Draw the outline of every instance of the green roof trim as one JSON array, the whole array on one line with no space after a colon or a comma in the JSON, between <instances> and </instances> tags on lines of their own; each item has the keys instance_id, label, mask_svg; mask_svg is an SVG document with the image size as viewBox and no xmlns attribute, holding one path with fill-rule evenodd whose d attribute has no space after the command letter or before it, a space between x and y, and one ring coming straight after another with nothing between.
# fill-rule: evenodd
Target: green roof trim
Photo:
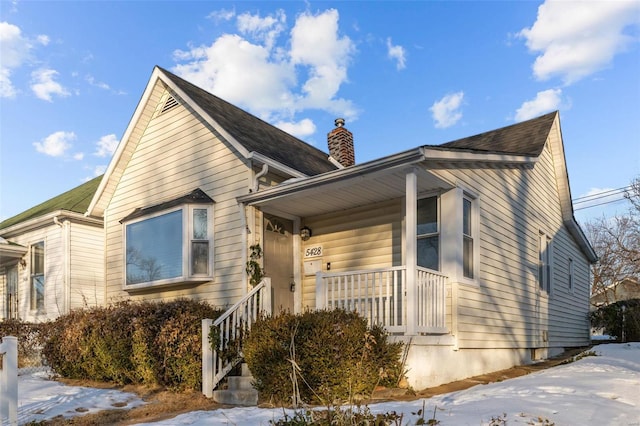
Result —
<instances>
[{"instance_id":1,"label":"green roof trim","mask_svg":"<svg viewBox=\"0 0 640 426\"><path fill-rule=\"evenodd\" d=\"M64 210L84 214L86 211L103 177L102 175L87 182L68 191L31 208L0 223L0 230L50 213L59 210Z\"/></svg>"}]
</instances>

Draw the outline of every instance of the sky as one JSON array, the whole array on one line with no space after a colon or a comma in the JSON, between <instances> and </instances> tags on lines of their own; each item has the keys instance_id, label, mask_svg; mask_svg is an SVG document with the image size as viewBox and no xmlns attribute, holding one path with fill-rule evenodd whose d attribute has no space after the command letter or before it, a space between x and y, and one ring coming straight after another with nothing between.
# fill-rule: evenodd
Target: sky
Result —
<instances>
[{"instance_id":1,"label":"sky","mask_svg":"<svg viewBox=\"0 0 640 426\"><path fill-rule=\"evenodd\" d=\"M595 356L579 357L573 362L512 379L485 385L478 385L465 390L412 401L371 404L367 406L373 413L387 413L393 411L403 415L403 425L414 425L420 418L414 414L424 407L426 421L434 415L440 426L488 425L492 424L551 425L564 426L577 425L628 426L640 424L640 342L598 345L588 352ZM19 375L18 423L39 422L59 416L67 418L116 407L126 409L144 403L133 394L110 389L100 389L66 386L58 382L46 379L45 373ZM223 425L245 426L268 425L270 421L282 418L285 412L282 408L237 407L206 411L189 412L168 420L149 424L173 426L177 425L192 426ZM296 412L287 409L286 414L291 418Z\"/></svg>"},{"instance_id":2,"label":"sky","mask_svg":"<svg viewBox=\"0 0 640 426\"><path fill-rule=\"evenodd\" d=\"M420 146L438 144L506 126L559 109L567 164L576 217L580 222L626 212L628 206L620 190L640 176L640 1L347 1L259 1L0 1L0 220L7 219L103 173L133 114L156 64L165 68L327 152L326 135L334 126L334 118L343 117L354 136L358 164ZM607 192L614 197L584 198Z\"/></svg>"}]
</instances>

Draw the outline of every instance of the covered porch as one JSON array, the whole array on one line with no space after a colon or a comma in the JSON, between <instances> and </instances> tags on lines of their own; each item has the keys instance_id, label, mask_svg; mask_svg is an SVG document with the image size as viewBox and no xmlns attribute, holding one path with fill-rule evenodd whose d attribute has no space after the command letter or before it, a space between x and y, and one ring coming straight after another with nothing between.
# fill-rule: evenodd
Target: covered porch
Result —
<instances>
[{"instance_id":1,"label":"covered porch","mask_svg":"<svg viewBox=\"0 0 640 426\"><path fill-rule=\"evenodd\" d=\"M456 207L456 196L462 204L462 199L456 186L429 170L424 150L420 148L380 160L330 172L322 175L289 181L271 188L261 188L258 192L238 198L241 205L270 214L282 216L294 220L294 282L304 284L304 289L296 289L296 306L323 309L341 308L358 311L372 324L382 325L390 334L411 336L449 333L447 306L451 306L451 292L448 269L456 260L458 247L444 247L455 232L454 218L445 210ZM300 236L300 230L308 225L315 226L319 217L329 215L353 224L354 229L362 226L352 216L353 211L364 211L371 217L375 217L382 202L388 204L391 199L393 204L393 215L383 224L393 228L393 236L378 237L361 230L352 232L350 247L337 249L332 242L343 237L316 229L310 241ZM439 206L437 215L448 216L448 225L436 231L437 266L430 268L419 266L417 208L419 199L428 195L448 199L446 207ZM367 253L356 253L367 243L388 247L385 257L375 262L353 261L356 256L364 257ZM315 266L308 272L306 252L311 248L321 247L324 240L325 253L328 246L333 249L333 266L330 256L310 259ZM353 260L342 262L339 256Z\"/></svg>"}]
</instances>

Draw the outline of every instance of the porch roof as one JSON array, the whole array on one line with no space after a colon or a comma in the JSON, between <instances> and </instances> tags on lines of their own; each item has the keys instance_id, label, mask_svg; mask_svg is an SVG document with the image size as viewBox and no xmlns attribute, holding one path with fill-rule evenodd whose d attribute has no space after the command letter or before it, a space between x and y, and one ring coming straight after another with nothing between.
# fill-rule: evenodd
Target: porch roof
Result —
<instances>
[{"instance_id":1,"label":"porch roof","mask_svg":"<svg viewBox=\"0 0 640 426\"><path fill-rule=\"evenodd\" d=\"M27 247L12 242L0 237L0 267L13 263L17 262L21 257L25 255L27 251Z\"/></svg>"},{"instance_id":2,"label":"porch roof","mask_svg":"<svg viewBox=\"0 0 640 426\"><path fill-rule=\"evenodd\" d=\"M454 188L453 184L419 166L426 158L422 147L378 160L338 170L307 178L293 179L274 187L252 194L239 197L238 201L247 205L258 206L271 212L305 217L363 206L386 200L403 197L405 193L407 172L414 168L418 173L418 192L436 191Z\"/></svg>"}]
</instances>

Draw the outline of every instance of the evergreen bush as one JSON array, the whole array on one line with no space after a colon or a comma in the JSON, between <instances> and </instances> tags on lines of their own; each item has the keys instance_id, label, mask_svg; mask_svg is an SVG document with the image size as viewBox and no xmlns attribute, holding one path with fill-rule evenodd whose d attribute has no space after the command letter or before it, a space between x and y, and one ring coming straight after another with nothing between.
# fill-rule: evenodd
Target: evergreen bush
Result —
<instances>
[{"instance_id":1,"label":"evergreen bush","mask_svg":"<svg viewBox=\"0 0 640 426\"><path fill-rule=\"evenodd\" d=\"M629 299L631 300L619 301L609 305L601 307L590 313L591 326L594 328L599 328L603 329L605 334L615 336L618 341L640 341L640 299Z\"/></svg>"},{"instance_id":2,"label":"evergreen bush","mask_svg":"<svg viewBox=\"0 0 640 426\"><path fill-rule=\"evenodd\" d=\"M376 385L395 386L403 373L400 358L403 344L387 342L387 333L379 326L368 327L365 319L356 313L339 309L335 310L311 311L300 314L283 313L278 316L263 318L253 325L243 347L244 356L255 380L254 384L262 397L281 403L296 403L298 397L304 402L327 404L338 400L351 401L370 395Z\"/></svg>"}]
</instances>

